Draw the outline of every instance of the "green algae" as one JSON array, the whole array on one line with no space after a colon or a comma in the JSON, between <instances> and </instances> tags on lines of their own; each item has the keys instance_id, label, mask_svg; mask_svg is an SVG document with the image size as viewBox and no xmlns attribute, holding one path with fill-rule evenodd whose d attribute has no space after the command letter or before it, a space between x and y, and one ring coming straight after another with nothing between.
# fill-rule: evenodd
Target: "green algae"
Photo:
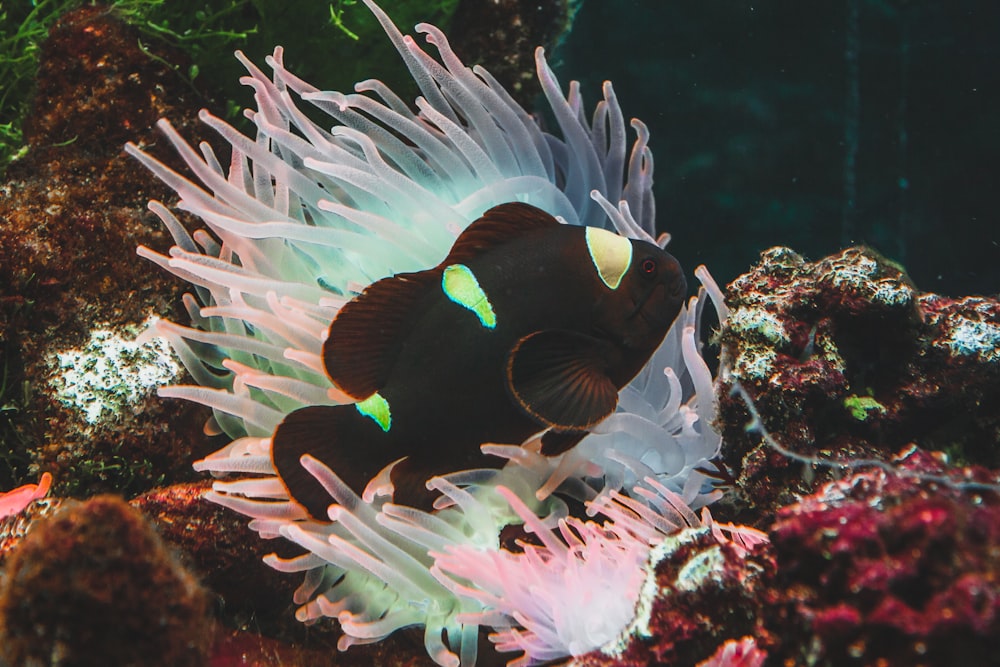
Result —
<instances>
[{"instance_id":1,"label":"green algae","mask_svg":"<svg viewBox=\"0 0 1000 667\"><path fill-rule=\"evenodd\" d=\"M324 88L352 92L354 83L377 73L396 72L398 77L388 76L384 81L399 93L413 92L413 83L404 73L394 48L384 37L377 20L360 0L291 4L277 0L119 0L110 4L108 10L141 31L144 43L159 39L180 48L190 59L190 64L166 63L197 88L211 92L234 121L250 96L237 81L246 72L232 54L238 48L260 66L276 45L284 45L287 67L306 80L319 82ZM28 112L42 48L50 29L68 12L87 4L78 0L39 0L0 5L0 174L11 163L27 153L22 123ZM447 30L459 0L432 0L424 3L407 0L382 0L379 4L406 33L419 21L426 21Z\"/></svg>"}]
</instances>

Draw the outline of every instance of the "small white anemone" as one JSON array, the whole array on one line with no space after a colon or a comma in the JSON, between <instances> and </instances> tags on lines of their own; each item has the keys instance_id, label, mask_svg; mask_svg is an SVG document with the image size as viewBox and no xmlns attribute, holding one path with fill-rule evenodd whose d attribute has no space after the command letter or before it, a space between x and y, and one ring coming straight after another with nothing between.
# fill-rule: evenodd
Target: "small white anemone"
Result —
<instances>
[{"instance_id":1,"label":"small white anemone","mask_svg":"<svg viewBox=\"0 0 1000 667\"><path fill-rule=\"evenodd\" d=\"M96 426L103 421L115 419L126 410L133 409L152 394L154 388L181 377L182 369L164 340L150 336L136 338L136 329L131 325L123 328L96 327L91 330L89 338L81 347L54 351L49 355L48 364L52 370L47 380L58 400L90 426ZM150 315L144 325L146 331L154 328L159 318Z\"/></svg>"},{"instance_id":2,"label":"small white anemone","mask_svg":"<svg viewBox=\"0 0 1000 667\"><path fill-rule=\"evenodd\" d=\"M530 446L484 445L512 461L503 469L460 471L427 482L443 494L437 510L429 513L392 504L385 470L359 498L329 469L309 458L305 464L330 493L330 523L315 522L289 498L270 462L271 433L287 414L304 406L347 402L325 376L320 350L337 310L368 283L388 275L437 265L462 230L491 206L510 201L530 202L570 224L601 226L629 237L655 242L652 162L646 126L633 119L636 138L629 151L624 118L609 82L589 122L575 81L565 97L540 48L536 53L537 74L559 133L547 133L482 67L465 67L439 30L423 23L415 27L438 52L437 60L399 31L377 6L365 0L398 50L421 92L414 110L377 79L358 83L353 94L320 91L284 69L281 47L267 59L270 77L239 53L258 109L245 112L257 132L250 138L205 111L200 118L232 146L227 168L206 143L195 150L164 120L160 126L200 185L131 143L126 149L179 194L178 208L197 215L208 229L189 233L163 203L149 203L175 239L167 256L143 247L138 252L196 287L185 299L192 326L160 321L154 332L168 339L198 385L166 387L159 394L194 401L214 409L208 431L227 433L233 442L194 465L219 477L207 498L252 518L249 526L264 538L286 538L304 547L308 553L290 560L266 559L275 569L306 573L294 597L301 621L336 618L345 632L339 647L378 641L401 627L424 625L427 652L439 665L474 665L480 624L509 629L517 610L502 610L474 590L489 592L491 583L469 575L456 587L434 556L474 549L503 558L498 535L507 524L526 522L554 528L567 513L562 495L596 503L624 488L643 506L661 486L696 508L717 495L698 467L717 454L720 437L710 428L714 410L711 375L700 355L700 325L706 290L721 319L726 315L720 292L702 267L697 273L705 288L683 311L647 367L621 392L619 410L573 450L553 460L541 456ZM503 646L524 651L527 661L584 650L575 640L550 643L538 632L539 642ZM329 116L327 127L314 123L299 107L304 103Z\"/></svg>"}]
</instances>

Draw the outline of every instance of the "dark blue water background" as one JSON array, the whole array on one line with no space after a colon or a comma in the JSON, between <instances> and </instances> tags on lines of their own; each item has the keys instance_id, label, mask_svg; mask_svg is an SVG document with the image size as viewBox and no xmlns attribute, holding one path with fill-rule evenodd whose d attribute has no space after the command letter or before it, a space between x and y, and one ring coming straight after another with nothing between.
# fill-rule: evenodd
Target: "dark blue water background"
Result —
<instances>
[{"instance_id":1,"label":"dark blue water background","mask_svg":"<svg viewBox=\"0 0 1000 667\"><path fill-rule=\"evenodd\" d=\"M560 77L579 79L591 105L603 79L612 79L627 115L641 118L651 127L656 166L658 225L674 234L673 251L687 266L706 263L720 281L730 280L754 261L761 248L787 244L813 260L849 244L867 243L905 266L920 289L955 295L1000 292L1000 28L1000 3L969 0L948 2L824 1L709 2L653 0L586 0L557 59Z\"/></svg>"}]
</instances>

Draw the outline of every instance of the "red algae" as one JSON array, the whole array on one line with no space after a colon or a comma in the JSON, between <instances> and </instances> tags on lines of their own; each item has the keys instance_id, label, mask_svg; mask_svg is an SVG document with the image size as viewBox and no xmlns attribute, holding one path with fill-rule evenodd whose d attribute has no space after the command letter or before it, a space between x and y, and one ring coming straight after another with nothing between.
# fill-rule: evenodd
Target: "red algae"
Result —
<instances>
[{"instance_id":1,"label":"red algae","mask_svg":"<svg viewBox=\"0 0 1000 667\"><path fill-rule=\"evenodd\" d=\"M1000 495L995 491L977 492L930 482L904 473L917 472L926 475L943 471L926 457L902 463L901 475L879 470L862 472L828 485L800 503L780 510L770 534L778 568L765 622L778 640L769 655L797 663L903 666L910 665L991 664L1000 650ZM964 472L954 475L958 481L968 478ZM973 478L982 472L969 471Z\"/></svg>"}]
</instances>

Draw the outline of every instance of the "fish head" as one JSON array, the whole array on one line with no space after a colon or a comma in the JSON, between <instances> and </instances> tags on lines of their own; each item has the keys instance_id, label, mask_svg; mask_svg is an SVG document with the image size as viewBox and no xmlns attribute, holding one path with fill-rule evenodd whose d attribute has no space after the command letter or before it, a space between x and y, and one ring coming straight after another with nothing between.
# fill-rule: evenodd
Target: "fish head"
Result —
<instances>
[{"instance_id":1,"label":"fish head","mask_svg":"<svg viewBox=\"0 0 1000 667\"><path fill-rule=\"evenodd\" d=\"M647 242L631 239L631 260L617 288L600 300L598 306L598 328L610 339L626 349L651 353L660 343L681 309L687 293L687 282L682 268L676 258L658 246Z\"/></svg>"}]
</instances>

